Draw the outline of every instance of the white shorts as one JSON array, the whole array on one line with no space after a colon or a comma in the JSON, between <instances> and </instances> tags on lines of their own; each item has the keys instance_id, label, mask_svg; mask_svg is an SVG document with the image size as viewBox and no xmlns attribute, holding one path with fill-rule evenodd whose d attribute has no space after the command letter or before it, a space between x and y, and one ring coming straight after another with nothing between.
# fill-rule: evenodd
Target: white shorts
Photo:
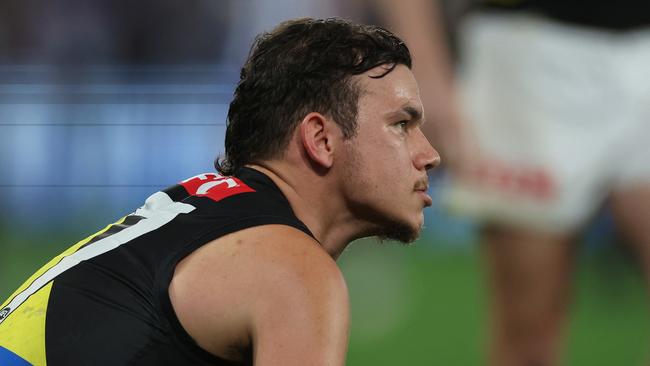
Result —
<instances>
[{"instance_id":1,"label":"white shorts","mask_svg":"<svg viewBox=\"0 0 650 366\"><path fill-rule=\"evenodd\" d=\"M481 14L468 19L461 32L461 84L468 121L481 153L478 158L480 168L471 182L449 184L443 195L445 201L453 210L485 220L559 232L576 229L590 218L610 192L640 183L650 183L650 28L622 34L570 26L530 15L514 14Z\"/></svg>"}]
</instances>

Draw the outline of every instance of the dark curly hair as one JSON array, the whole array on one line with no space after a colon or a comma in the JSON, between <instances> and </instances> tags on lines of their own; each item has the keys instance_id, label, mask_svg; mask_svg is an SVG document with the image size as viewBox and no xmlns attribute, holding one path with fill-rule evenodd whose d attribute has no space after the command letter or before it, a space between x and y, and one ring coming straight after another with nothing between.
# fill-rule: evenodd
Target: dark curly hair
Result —
<instances>
[{"instance_id":1,"label":"dark curly hair","mask_svg":"<svg viewBox=\"0 0 650 366\"><path fill-rule=\"evenodd\" d=\"M362 91L351 78L380 65L389 65L388 71L376 77L382 77L390 72L398 63L411 67L411 55L403 41L390 32L378 26L357 24L339 18L321 19L305 18L285 21L271 31L260 35L256 38L248 58L241 71L241 76L229 109L225 139L225 155L216 159L215 166L222 175L232 175L246 164L280 156L284 151L297 124L310 112L318 112L333 119L339 126L344 136L349 139L356 134L358 101Z\"/></svg>"}]
</instances>

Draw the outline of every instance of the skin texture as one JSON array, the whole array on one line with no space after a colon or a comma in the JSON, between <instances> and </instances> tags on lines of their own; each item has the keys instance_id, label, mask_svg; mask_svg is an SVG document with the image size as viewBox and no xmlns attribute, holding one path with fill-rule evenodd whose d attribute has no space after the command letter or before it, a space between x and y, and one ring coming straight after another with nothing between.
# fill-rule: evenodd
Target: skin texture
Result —
<instances>
[{"instance_id":1,"label":"skin texture","mask_svg":"<svg viewBox=\"0 0 650 366\"><path fill-rule=\"evenodd\" d=\"M650 231L647 220L650 216L650 184L640 184L613 192L611 200L613 213L618 227L625 239L627 239L627 244L637 255L637 257L645 276L648 288L650 289Z\"/></svg>"},{"instance_id":2,"label":"skin texture","mask_svg":"<svg viewBox=\"0 0 650 366\"><path fill-rule=\"evenodd\" d=\"M513 366L544 365L555 365L559 363L564 337L564 328L570 301L571 277L574 267L576 248L572 236L557 234L550 234L506 227L493 226L486 229L483 234L483 251L485 256L491 301L490 306L491 327L490 342L490 365Z\"/></svg>"},{"instance_id":3,"label":"skin texture","mask_svg":"<svg viewBox=\"0 0 650 366\"><path fill-rule=\"evenodd\" d=\"M246 361L252 349L254 365L301 365L343 365L347 348L349 314L347 288L341 273L332 258L323 251L315 241L296 229L279 225L269 225L240 231L218 239L194 252L178 264L169 292L177 315L187 332L206 350L225 359Z\"/></svg>"},{"instance_id":4,"label":"skin texture","mask_svg":"<svg viewBox=\"0 0 650 366\"><path fill-rule=\"evenodd\" d=\"M566 233L546 233L505 224L489 226L483 233L482 241L487 270L486 277L489 284L491 299L490 366L552 366L561 364L564 329L570 302L571 275L573 271L576 240L581 228ZM470 180L479 156L486 158L478 149L470 132L464 127L453 85L453 74L440 21L440 1L422 0L408 0L402 1L380 0L366 4L377 6L390 28L405 40L412 52L415 76L421 85L424 102L433 123L425 132L431 141L439 141L449 169L457 180ZM650 216L650 184L645 180L634 186L616 188L609 198L618 229L636 255L650 289L650 232L647 221Z\"/></svg>"},{"instance_id":5,"label":"skin texture","mask_svg":"<svg viewBox=\"0 0 650 366\"><path fill-rule=\"evenodd\" d=\"M401 65L381 79L365 78L360 79L360 86L365 92L361 97L358 117L359 125L358 137L344 142L342 153L349 158L350 163L345 165L343 176L347 177L347 182L344 186L344 196L349 202L348 206L351 211L364 220L373 233L406 242L414 240L419 232L423 223L422 208L431 204L430 198L421 194L422 190L426 191L428 186L426 171L439 163L440 159L438 154L431 146L421 130L423 112L416 82L408 68Z\"/></svg>"},{"instance_id":6,"label":"skin texture","mask_svg":"<svg viewBox=\"0 0 650 366\"><path fill-rule=\"evenodd\" d=\"M447 37L442 26L443 20L439 0L405 0L401 1L385 0L355 0L365 2L366 6L375 7L380 15L385 21L390 30L395 31L405 41L412 53L414 74L420 86L425 113L429 122L423 128L425 135L439 150L444 157L445 168L452 170L455 175L465 175L472 167L472 157L478 153L473 138L466 129L455 84L454 70L447 45Z\"/></svg>"},{"instance_id":7,"label":"skin texture","mask_svg":"<svg viewBox=\"0 0 650 366\"><path fill-rule=\"evenodd\" d=\"M426 192L426 171L439 164L440 157L421 132L422 110L417 84L410 70L401 64L382 78L371 78L385 73L389 66L383 65L354 78L363 91L359 103L358 132L352 139L345 139L335 121L319 113L308 113L296 129L284 154L278 158L249 165L269 176L285 195L297 217L307 225L319 242L294 228L278 225L267 225L239 231L215 240L189 255L177 265L169 290L171 301L181 323L198 344L208 351L223 358L238 361L252 360L255 365L344 365L347 347L349 315L347 287L335 261L351 240L367 236L400 234L402 239L415 239L423 223L423 208L431 203ZM400 227L401 231L387 230L386 227Z\"/></svg>"}]
</instances>

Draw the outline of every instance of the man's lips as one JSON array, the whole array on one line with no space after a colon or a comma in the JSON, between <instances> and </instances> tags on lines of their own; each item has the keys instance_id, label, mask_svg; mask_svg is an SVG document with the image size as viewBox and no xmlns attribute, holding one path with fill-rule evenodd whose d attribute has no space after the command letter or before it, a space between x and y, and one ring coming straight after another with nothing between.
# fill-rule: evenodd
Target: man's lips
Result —
<instances>
[{"instance_id":1,"label":"man's lips","mask_svg":"<svg viewBox=\"0 0 650 366\"><path fill-rule=\"evenodd\" d=\"M428 207L432 205L432 198L428 195L426 191L420 190L416 190L416 191L424 201L425 205L425 207Z\"/></svg>"},{"instance_id":2,"label":"man's lips","mask_svg":"<svg viewBox=\"0 0 650 366\"><path fill-rule=\"evenodd\" d=\"M424 201L426 207L428 207L432 205L432 198L427 194L429 186L428 185L428 179L422 179L416 183L414 189L421 197Z\"/></svg>"}]
</instances>

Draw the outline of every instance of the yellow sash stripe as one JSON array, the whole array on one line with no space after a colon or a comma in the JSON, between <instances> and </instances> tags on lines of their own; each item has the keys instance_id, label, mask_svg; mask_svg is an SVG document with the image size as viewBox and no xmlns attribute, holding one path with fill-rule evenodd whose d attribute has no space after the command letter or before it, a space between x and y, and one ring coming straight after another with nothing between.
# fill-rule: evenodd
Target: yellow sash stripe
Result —
<instances>
[{"instance_id":1,"label":"yellow sash stripe","mask_svg":"<svg viewBox=\"0 0 650 366\"><path fill-rule=\"evenodd\" d=\"M36 366L46 366L45 333L46 312L53 281L50 282L33 294L0 324L0 345ZM103 234L112 226L124 222L125 216L123 218L75 244L51 260L35 273L4 302L0 309L4 308L16 295L25 290L38 278L61 261L65 257L74 253L97 236Z\"/></svg>"},{"instance_id":2,"label":"yellow sash stripe","mask_svg":"<svg viewBox=\"0 0 650 366\"><path fill-rule=\"evenodd\" d=\"M9 350L33 365L38 366L46 366L45 338L45 326L47 306L53 282L49 282L48 284L35 293L9 316L0 326L0 345Z\"/></svg>"},{"instance_id":3,"label":"yellow sash stripe","mask_svg":"<svg viewBox=\"0 0 650 366\"><path fill-rule=\"evenodd\" d=\"M45 265L36 272L5 301L0 308L1 309L8 305L9 302L19 293L23 291L28 288L31 284L33 282L47 271L58 263L65 257L74 253L81 247L90 241L97 236L102 234L112 227L113 225L120 224L125 220L126 216L116 222L112 224L110 224L100 231L80 241L66 250L62 253L51 260Z\"/></svg>"}]
</instances>

